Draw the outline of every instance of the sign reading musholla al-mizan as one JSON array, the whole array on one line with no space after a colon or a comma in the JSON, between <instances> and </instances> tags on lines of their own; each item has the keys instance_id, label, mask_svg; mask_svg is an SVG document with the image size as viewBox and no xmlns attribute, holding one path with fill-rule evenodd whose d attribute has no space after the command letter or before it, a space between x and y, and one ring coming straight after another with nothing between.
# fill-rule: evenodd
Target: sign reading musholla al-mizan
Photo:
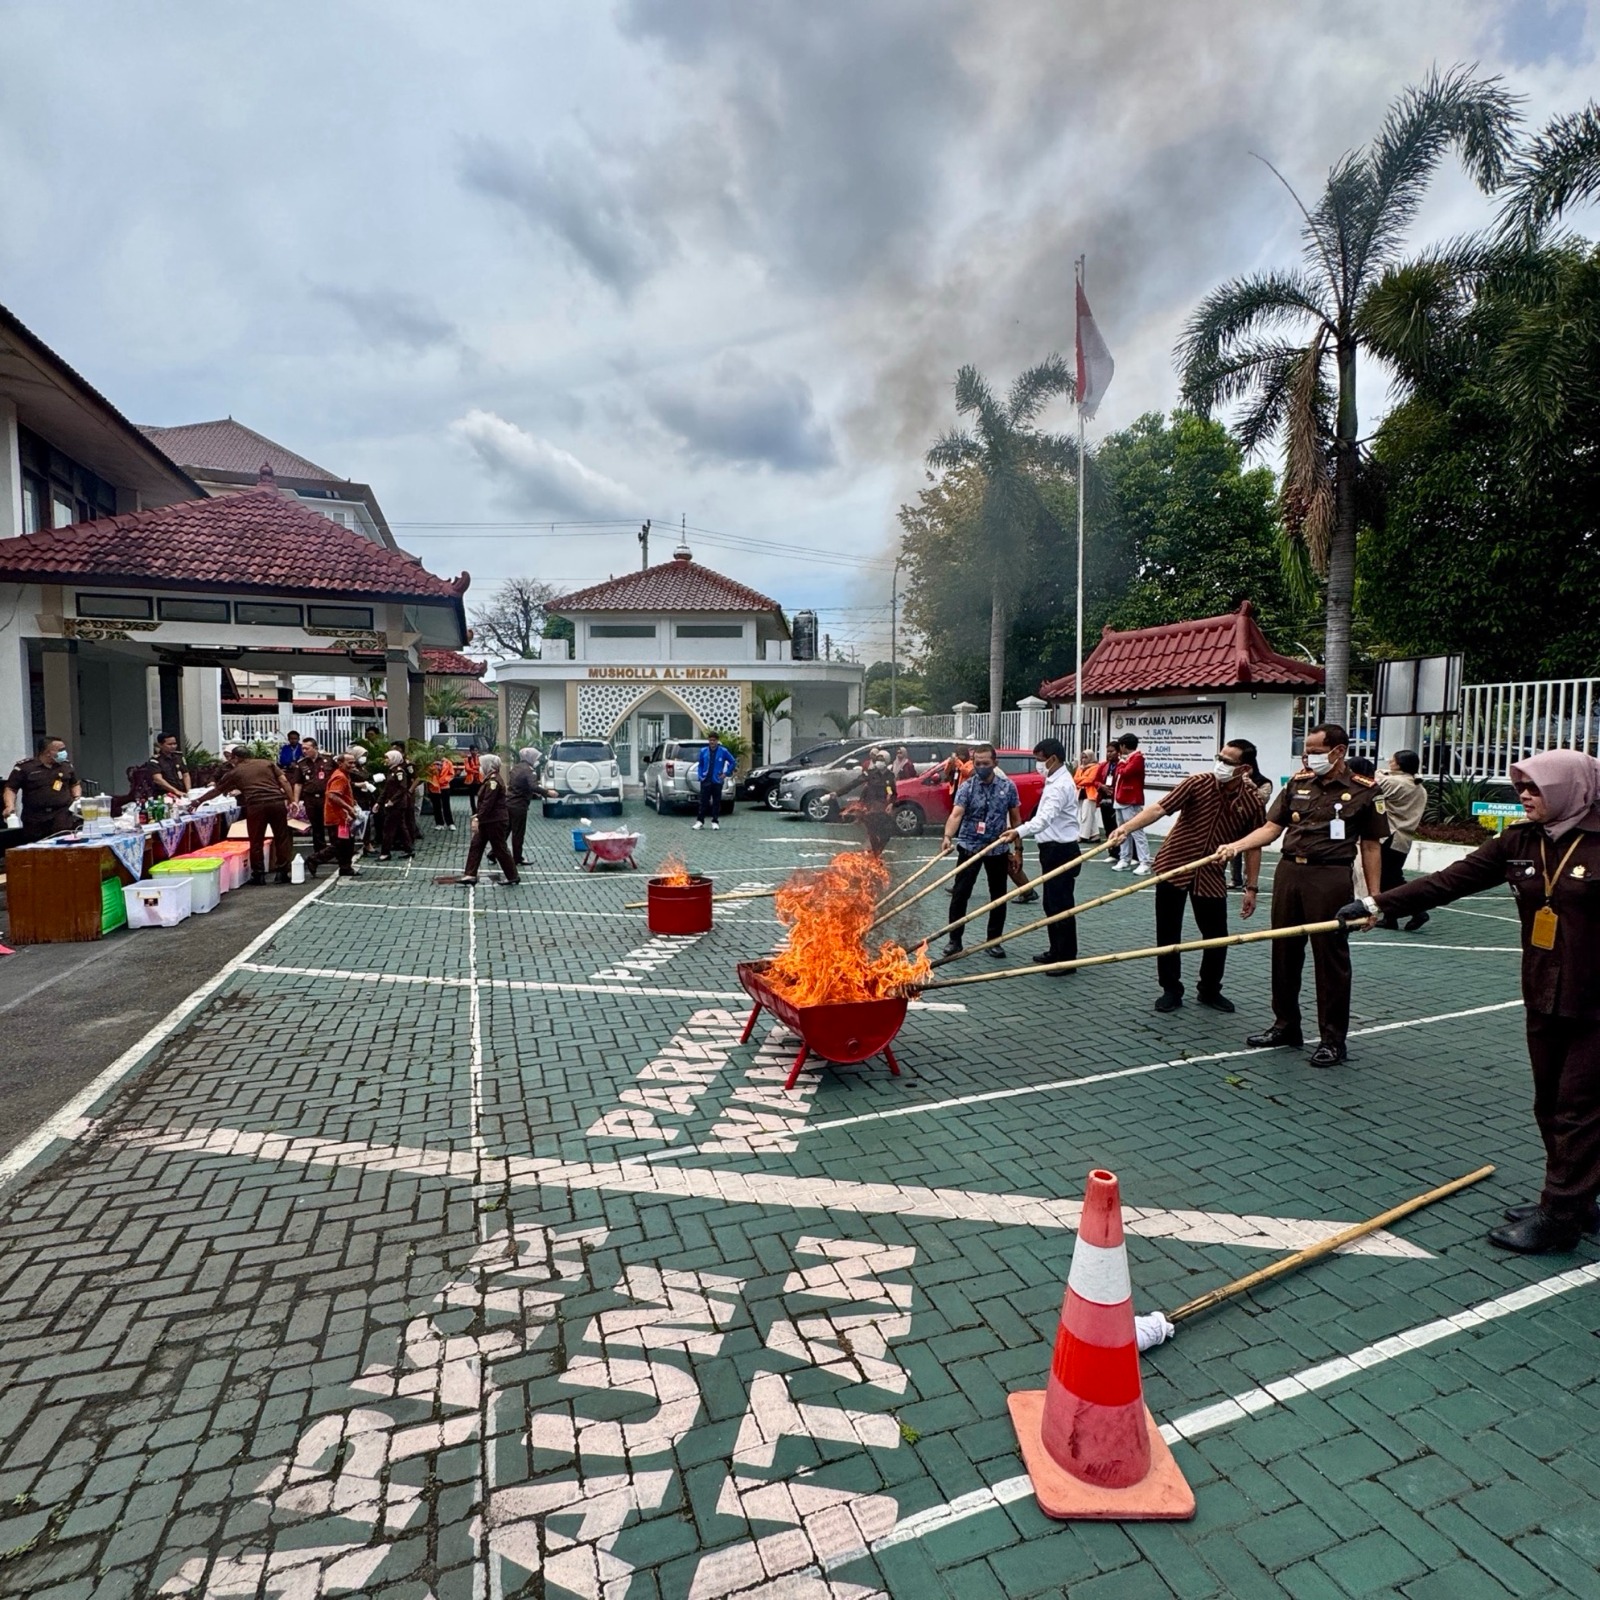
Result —
<instances>
[{"instance_id":1,"label":"sign reading musholla al-mizan","mask_svg":"<svg viewBox=\"0 0 1600 1600\"><path fill-rule=\"evenodd\" d=\"M667 666L661 667L590 666L588 670L589 679L615 681L690 681L727 680L730 670L726 667Z\"/></svg>"},{"instance_id":2,"label":"sign reading musholla al-mizan","mask_svg":"<svg viewBox=\"0 0 1600 1600\"><path fill-rule=\"evenodd\" d=\"M1113 741L1122 733L1136 734L1145 760L1147 785L1163 789L1172 788L1189 775L1209 771L1222 742L1223 708L1219 705L1192 705L1138 708L1108 711L1108 735Z\"/></svg>"}]
</instances>

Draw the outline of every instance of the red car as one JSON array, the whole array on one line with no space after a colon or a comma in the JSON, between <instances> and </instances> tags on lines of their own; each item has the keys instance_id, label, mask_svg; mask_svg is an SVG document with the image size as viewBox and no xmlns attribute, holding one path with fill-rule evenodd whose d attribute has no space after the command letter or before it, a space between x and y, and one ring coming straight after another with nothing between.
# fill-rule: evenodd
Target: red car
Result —
<instances>
[{"instance_id":1,"label":"red car","mask_svg":"<svg viewBox=\"0 0 1600 1600\"><path fill-rule=\"evenodd\" d=\"M896 833L902 836L917 836L929 825L940 828L951 812L951 791L936 766L922 776L897 780L895 792L894 822ZM1028 820L1034 815L1043 792L1044 776L1035 770L1035 757L1028 751L1003 749L996 752L1000 769L1017 787L1022 820Z\"/></svg>"}]
</instances>

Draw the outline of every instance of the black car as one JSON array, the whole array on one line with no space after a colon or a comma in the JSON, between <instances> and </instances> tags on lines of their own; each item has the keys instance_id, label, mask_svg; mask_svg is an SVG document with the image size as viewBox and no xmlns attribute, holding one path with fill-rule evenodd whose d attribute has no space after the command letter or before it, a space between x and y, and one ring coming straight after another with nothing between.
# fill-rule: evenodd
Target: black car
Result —
<instances>
[{"instance_id":1,"label":"black car","mask_svg":"<svg viewBox=\"0 0 1600 1600\"><path fill-rule=\"evenodd\" d=\"M829 740L809 747L787 760L753 769L739 782L735 791L738 799L777 809L777 787L783 776L800 768L825 763L863 742L858 738Z\"/></svg>"}]
</instances>

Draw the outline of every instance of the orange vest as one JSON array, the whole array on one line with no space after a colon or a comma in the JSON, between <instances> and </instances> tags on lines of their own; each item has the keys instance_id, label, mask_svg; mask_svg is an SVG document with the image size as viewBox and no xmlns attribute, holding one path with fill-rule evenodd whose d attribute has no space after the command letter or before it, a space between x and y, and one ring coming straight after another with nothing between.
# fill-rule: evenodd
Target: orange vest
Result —
<instances>
[{"instance_id":1,"label":"orange vest","mask_svg":"<svg viewBox=\"0 0 1600 1600\"><path fill-rule=\"evenodd\" d=\"M448 757L441 757L435 765L426 785L430 793L438 793L447 788L453 780L455 773L453 764Z\"/></svg>"}]
</instances>

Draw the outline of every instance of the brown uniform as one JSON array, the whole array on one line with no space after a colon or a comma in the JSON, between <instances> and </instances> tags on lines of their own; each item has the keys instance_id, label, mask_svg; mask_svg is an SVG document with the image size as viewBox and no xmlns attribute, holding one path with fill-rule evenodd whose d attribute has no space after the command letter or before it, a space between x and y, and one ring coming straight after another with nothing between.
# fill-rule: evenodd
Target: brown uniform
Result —
<instances>
[{"instance_id":1,"label":"brown uniform","mask_svg":"<svg viewBox=\"0 0 1600 1600\"><path fill-rule=\"evenodd\" d=\"M1522 987L1535 1092L1534 1111L1547 1154L1542 1208L1562 1223L1580 1223L1600 1192L1600 833L1576 830L1550 842L1540 825L1528 823L1508 827L1469 856L1433 874L1379 894L1376 903L1385 915L1411 915L1505 883L1515 898L1523 936ZM1537 946L1535 919L1546 906L1556 917L1550 948ZM1547 895L1545 877L1554 879Z\"/></svg>"},{"instance_id":2,"label":"brown uniform","mask_svg":"<svg viewBox=\"0 0 1600 1600\"><path fill-rule=\"evenodd\" d=\"M1319 776L1305 768L1294 774L1268 811L1267 820L1284 828L1282 853L1274 876L1271 921L1274 928L1332 920L1349 899L1353 867L1362 840L1383 841L1388 833L1382 796L1375 782L1347 770ZM1315 975L1321 1043L1342 1050L1348 1032L1352 972L1347 935L1343 930L1310 937ZM1298 1032L1302 1021L1299 1000L1307 938L1303 936L1273 941L1271 963L1272 1004L1277 1027Z\"/></svg>"},{"instance_id":3,"label":"brown uniform","mask_svg":"<svg viewBox=\"0 0 1600 1600\"><path fill-rule=\"evenodd\" d=\"M288 779L276 762L263 758L246 758L235 763L215 786L216 794L236 793L244 811L250 848L249 860L252 877L260 881L265 875L265 838L270 827L272 835L272 867L281 876L286 877L293 849L287 818Z\"/></svg>"},{"instance_id":4,"label":"brown uniform","mask_svg":"<svg viewBox=\"0 0 1600 1600\"><path fill-rule=\"evenodd\" d=\"M69 809L74 797L73 790L79 779L72 765L35 757L18 763L6 780L6 786L17 796L24 841L37 841L57 833L71 831L76 820Z\"/></svg>"},{"instance_id":5,"label":"brown uniform","mask_svg":"<svg viewBox=\"0 0 1600 1600\"><path fill-rule=\"evenodd\" d=\"M519 883L516 866L508 846L511 818L508 795L504 781L498 776L486 777L478 791L476 823L469 849L464 877L476 878L485 848L490 849L508 884Z\"/></svg>"},{"instance_id":6,"label":"brown uniform","mask_svg":"<svg viewBox=\"0 0 1600 1600\"><path fill-rule=\"evenodd\" d=\"M378 828L380 854L387 856L397 849L410 856L414 846L414 825L412 789L415 779L414 769L408 761L395 765L385 764L380 771L382 782L378 784L374 808L374 820Z\"/></svg>"},{"instance_id":7,"label":"brown uniform","mask_svg":"<svg viewBox=\"0 0 1600 1600\"><path fill-rule=\"evenodd\" d=\"M328 779L338 763L333 756L319 751L316 755L303 756L289 771L291 779L298 789L299 798L304 806L312 838L312 862L319 863L333 859L324 813L324 799Z\"/></svg>"},{"instance_id":8,"label":"brown uniform","mask_svg":"<svg viewBox=\"0 0 1600 1600\"><path fill-rule=\"evenodd\" d=\"M181 754L171 755L159 752L145 764L151 776L153 790L164 798L170 791L153 781L158 777L180 794L187 793L189 786L189 772Z\"/></svg>"}]
</instances>

